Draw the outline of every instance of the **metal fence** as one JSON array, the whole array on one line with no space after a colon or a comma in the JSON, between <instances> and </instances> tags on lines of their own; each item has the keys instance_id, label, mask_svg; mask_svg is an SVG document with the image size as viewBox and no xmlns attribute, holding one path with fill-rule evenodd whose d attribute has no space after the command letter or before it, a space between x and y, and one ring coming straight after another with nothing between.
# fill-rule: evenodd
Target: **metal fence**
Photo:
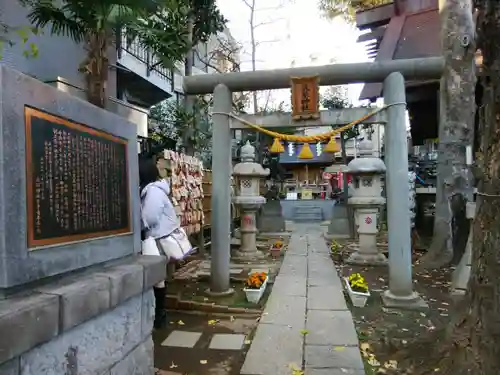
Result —
<instances>
[{"instance_id":1,"label":"metal fence","mask_svg":"<svg viewBox=\"0 0 500 375\"><path fill-rule=\"evenodd\" d=\"M152 157L160 153L164 150L176 150L176 140L169 138L167 138L161 142L154 140L150 138L142 137L139 136L138 138L140 150L140 156L145 157Z\"/></svg>"}]
</instances>

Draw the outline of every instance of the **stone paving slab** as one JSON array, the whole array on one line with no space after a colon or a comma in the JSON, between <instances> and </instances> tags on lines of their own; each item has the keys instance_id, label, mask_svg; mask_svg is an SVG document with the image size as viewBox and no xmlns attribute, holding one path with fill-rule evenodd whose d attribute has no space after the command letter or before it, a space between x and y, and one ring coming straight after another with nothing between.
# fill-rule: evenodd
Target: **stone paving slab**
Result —
<instances>
[{"instance_id":1,"label":"stone paving slab","mask_svg":"<svg viewBox=\"0 0 500 375\"><path fill-rule=\"evenodd\" d=\"M281 274L276 277L273 286L273 291L276 291L276 294L286 296L300 296L305 297L307 293L307 278L303 277L297 277L285 275Z\"/></svg>"},{"instance_id":2,"label":"stone paving slab","mask_svg":"<svg viewBox=\"0 0 500 375\"><path fill-rule=\"evenodd\" d=\"M270 324L290 326L299 331L304 329L306 312L306 297L302 296L287 296L276 293L274 289L266 305L263 316L260 321L261 323Z\"/></svg>"},{"instance_id":3,"label":"stone paving slab","mask_svg":"<svg viewBox=\"0 0 500 375\"><path fill-rule=\"evenodd\" d=\"M294 255L307 256L308 253L307 236L295 233L291 236L286 253L287 254Z\"/></svg>"},{"instance_id":4,"label":"stone paving slab","mask_svg":"<svg viewBox=\"0 0 500 375\"><path fill-rule=\"evenodd\" d=\"M324 239L320 234L320 232L318 232L318 234L313 237L309 235L309 254L320 253L325 253L329 254L331 252L330 251Z\"/></svg>"},{"instance_id":5,"label":"stone paving slab","mask_svg":"<svg viewBox=\"0 0 500 375\"><path fill-rule=\"evenodd\" d=\"M337 311L315 310L309 310L307 314L306 329L309 332L306 337L306 344L311 345L356 346L359 344L357 335L350 311Z\"/></svg>"},{"instance_id":6,"label":"stone paving slab","mask_svg":"<svg viewBox=\"0 0 500 375\"><path fill-rule=\"evenodd\" d=\"M304 375L365 375L365 370L356 369L340 368L329 368L327 369L306 369Z\"/></svg>"},{"instance_id":7,"label":"stone paving slab","mask_svg":"<svg viewBox=\"0 0 500 375\"><path fill-rule=\"evenodd\" d=\"M342 284L339 277L333 272L329 273L327 272L323 273L317 272L310 275L307 282L309 286L326 287L331 286L338 288L341 292L342 288Z\"/></svg>"},{"instance_id":8,"label":"stone paving slab","mask_svg":"<svg viewBox=\"0 0 500 375\"><path fill-rule=\"evenodd\" d=\"M348 310L342 289L342 286L309 286L308 289L307 310Z\"/></svg>"},{"instance_id":9,"label":"stone paving slab","mask_svg":"<svg viewBox=\"0 0 500 375\"><path fill-rule=\"evenodd\" d=\"M345 302L342 283L331 259L319 225L303 224L296 224L296 230L293 234L280 271L275 280L272 291L241 372L242 375L287 375L291 373L290 365L300 369L305 361L305 375L365 375L363 364L358 346L358 341L351 314ZM300 331L304 328L308 330L307 336ZM307 343L304 347L304 336Z\"/></svg>"},{"instance_id":10,"label":"stone paving slab","mask_svg":"<svg viewBox=\"0 0 500 375\"><path fill-rule=\"evenodd\" d=\"M346 368L364 370L364 366L359 349L358 347L346 347L342 350L335 350L336 348L332 346L326 346L306 345L305 350L305 360L306 368L329 368L327 369L336 368Z\"/></svg>"},{"instance_id":11,"label":"stone paving slab","mask_svg":"<svg viewBox=\"0 0 500 375\"><path fill-rule=\"evenodd\" d=\"M176 331L171 332L169 336L161 343L161 346L174 347L192 348L195 346L202 334L201 332L196 332L180 331L176 330Z\"/></svg>"},{"instance_id":12,"label":"stone paving slab","mask_svg":"<svg viewBox=\"0 0 500 375\"><path fill-rule=\"evenodd\" d=\"M209 345L209 349L228 350L239 350L243 347L245 338L246 336L242 334L214 334L211 340Z\"/></svg>"},{"instance_id":13,"label":"stone paving slab","mask_svg":"<svg viewBox=\"0 0 500 375\"><path fill-rule=\"evenodd\" d=\"M290 364L296 364L300 369L303 359L303 338L301 333L295 329L280 325L264 324L259 324L255 335L240 374L245 375L290 375L291 371L289 367Z\"/></svg>"},{"instance_id":14,"label":"stone paving slab","mask_svg":"<svg viewBox=\"0 0 500 375\"><path fill-rule=\"evenodd\" d=\"M289 254L286 254L285 260L281 266L279 274L286 275L291 275L299 277L307 277L307 259L306 257Z\"/></svg>"}]
</instances>

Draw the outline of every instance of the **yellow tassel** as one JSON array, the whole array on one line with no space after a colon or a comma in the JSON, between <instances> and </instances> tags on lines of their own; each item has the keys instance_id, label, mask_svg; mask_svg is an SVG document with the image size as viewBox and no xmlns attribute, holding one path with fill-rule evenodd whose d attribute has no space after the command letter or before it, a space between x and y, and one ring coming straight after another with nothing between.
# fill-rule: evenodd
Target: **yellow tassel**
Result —
<instances>
[{"instance_id":1,"label":"yellow tassel","mask_svg":"<svg viewBox=\"0 0 500 375\"><path fill-rule=\"evenodd\" d=\"M285 150L283 146L278 138L275 138L273 143L269 150L272 153L283 153Z\"/></svg>"},{"instance_id":2,"label":"yellow tassel","mask_svg":"<svg viewBox=\"0 0 500 375\"><path fill-rule=\"evenodd\" d=\"M333 153L337 153L341 151L341 148L333 136L324 148L323 151L324 152Z\"/></svg>"},{"instance_id":3,"label":"yellow tassel","mask_svg":"<svg viewBox=\"0 0 500 375\"><path fill-rule=\"evenodd\" d=\"M298 156L299 159L313 159L314 157L312 152L308 143L304 143L300 152Z\"/></svg>"}]
</instances>

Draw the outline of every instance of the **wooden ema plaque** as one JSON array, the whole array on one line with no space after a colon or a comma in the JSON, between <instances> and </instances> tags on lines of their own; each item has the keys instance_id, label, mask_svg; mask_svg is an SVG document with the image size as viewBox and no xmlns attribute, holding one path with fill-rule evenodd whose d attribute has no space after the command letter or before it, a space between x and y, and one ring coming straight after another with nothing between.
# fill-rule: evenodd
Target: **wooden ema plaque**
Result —
<instances>
[{"instance_id":1,"label":"wooden ema plaque","mask_svg":"<svg viewBox=\"0 0 500 375\"><path fill-rule=\"evenodd\" d=\"M27 237L28 248L65 243L131 232L130 203L128 175L127 141L102 131L29 107L25 108L27 195Z\"/></svg>"},{"instance_id":2,"label":"wooden ema plaque","mask_svg":"<svg viewBox=\"0 0 500 375\"><path fill-rule=\"evenodd\" d=\"M311 119L320 119L319 106L319 78L315 76L313 77L299 77L291 78L292 88L291 87L292 97L292 119L296 121Z\"/></svg>"}]
</instances>

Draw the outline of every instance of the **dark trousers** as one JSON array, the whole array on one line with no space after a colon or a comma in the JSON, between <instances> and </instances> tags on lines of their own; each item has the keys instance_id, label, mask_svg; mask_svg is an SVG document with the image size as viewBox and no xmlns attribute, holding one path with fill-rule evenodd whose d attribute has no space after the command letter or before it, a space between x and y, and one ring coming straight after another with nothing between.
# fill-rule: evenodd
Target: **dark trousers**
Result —
<instances>
[{"instance_id":1,"label":"dark trousers","mask_svg":"<svg viewBox=\"0 0 500 375\"><path fill-rule=\"evenodd\" d=\"M166 297L166 288L160 288L154 287L155 303L155 310L154 327L157 329L163 328L166 323L166 311L165 307Z\"/></svg>"}]
</instances>

